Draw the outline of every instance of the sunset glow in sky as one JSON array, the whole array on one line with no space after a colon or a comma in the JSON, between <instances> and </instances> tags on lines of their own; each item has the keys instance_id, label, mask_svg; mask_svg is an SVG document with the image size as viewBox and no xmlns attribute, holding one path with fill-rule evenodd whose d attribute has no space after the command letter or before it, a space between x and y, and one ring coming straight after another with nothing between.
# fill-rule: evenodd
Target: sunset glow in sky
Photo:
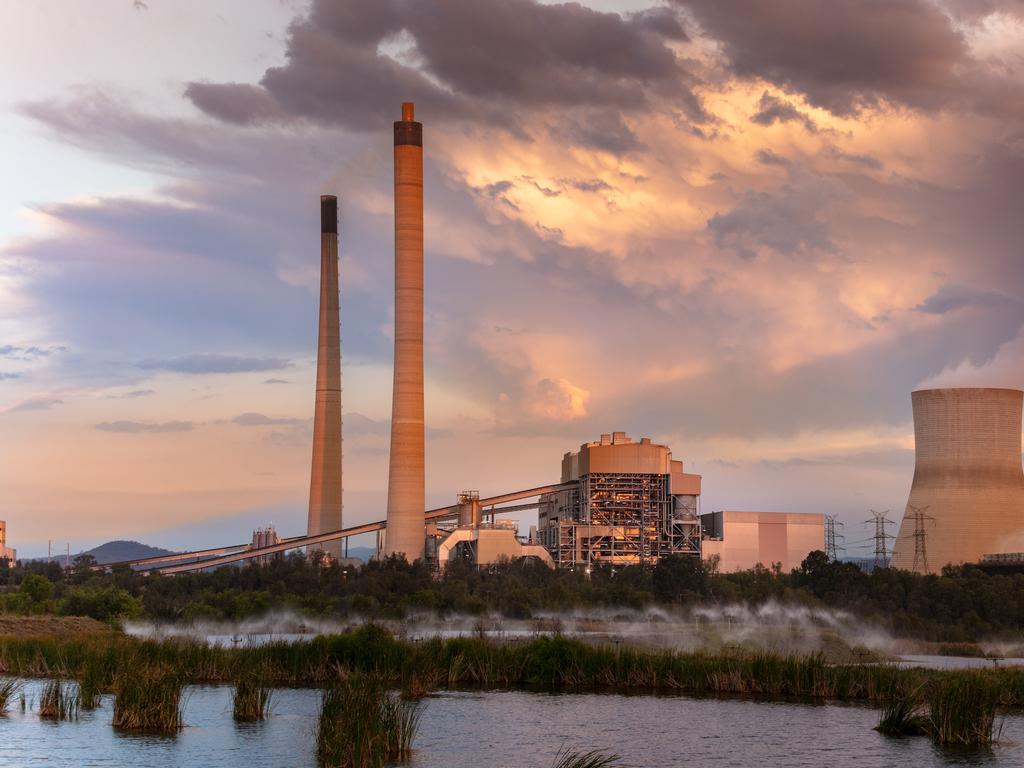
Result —
<instances>
[{"instance_id":1,"label":"sunset glow in sky","mask_svg":"<svg viewBox=\"0 0 1024 768\"><path fill-rule=\"evenodd\" d=\"M0 220L0 515L22 556L45 554L47 538L77 550L117 537L177 548L246 540L253 526L274 522L286 536L305 531L316 343L320 193L339 195L346 523L383 519L386 493L393 277L391 125L403 100L414 100L425 134L427 502L442 505L470 487L489 494L555 481L562 453L613 429L665 443L705 481L702 508L837 512L850 539L864 539L869 507L901 515L914 466L910 390L935 385L1024 387L1024 0L632 0L561 4L519 0L96 0L87 4L35 0L0 5L0 67Z\"/></svg>"}]
</instances>

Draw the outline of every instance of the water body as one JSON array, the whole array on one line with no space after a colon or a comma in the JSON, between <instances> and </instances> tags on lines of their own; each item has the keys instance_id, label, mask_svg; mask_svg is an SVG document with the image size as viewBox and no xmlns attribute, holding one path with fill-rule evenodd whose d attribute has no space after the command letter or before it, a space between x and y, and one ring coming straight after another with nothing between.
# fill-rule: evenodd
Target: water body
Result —
<instances>
[{"instance_id":1,"label":"water body","mask_svg":"<svg viewBox=\"0 0 1024 768\"><path fill-rule=\"evenodd\" d=\"M600 694L546 694L512 691L485 692L444 692L426 699L411 768L548 768L560 747L604 748L617 752L633 768L662 768L706 764L727 768L747 768L752 765L845 768L889 768L893 766L1024 766L1024 717L1015 715L1004 720L1000 743L990 751L946 752L924 738L890 739L872 730L879 716L875 709L859 706ZM17 705L0 718L0 766L16 768L23 766L125 766L159 768L214 765L220 768L271 768L315 766L313 743L320 692L308 689L276 690L272 718L264 723L237 725L231 719L231 689L227 686L196 686L188 688L184 711L187 727L176 736L162 737L122 734L110 727L112 699L104 696L102 707L74 722L56 723L41 721L34 710L43 682L27 682L28 711L22 713Z\"/></svg>"}]
</instances>

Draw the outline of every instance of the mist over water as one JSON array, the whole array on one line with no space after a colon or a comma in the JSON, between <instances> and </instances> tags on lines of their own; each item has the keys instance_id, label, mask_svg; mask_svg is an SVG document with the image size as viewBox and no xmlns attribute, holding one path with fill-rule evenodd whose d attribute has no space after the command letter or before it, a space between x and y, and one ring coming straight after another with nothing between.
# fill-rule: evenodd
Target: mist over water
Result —
<instances>
[{"instance_id":1,"label":"mist over water","mask_svg":"<svg viewBox=\"0 0 1024 768\"><path fill-rule=\"evenodd\" d=\"M686 609L646 608L592 608L558 612L538 610L531 619L512 619L497 615L439 615L427 612L409 614L403 620L372 619L402 639L419 640L435 637L475 636L512 642L542 635L559 634L592 642L692 651L719 651L742 647L786 653L823 652L836 657L855 657L858 650L890 655L896 651L900 642L884 630L846 612L770 601L759 604L705 605ZM299 640L319 635L340 633L372 621L358 617L339 619L306 617L290 611L278 611L233 622L202 620L174 623L127 621L124 630L131 635L150 638L191 638L221 645L251 645L277 640Z\"/></svg>"}]
</instances>

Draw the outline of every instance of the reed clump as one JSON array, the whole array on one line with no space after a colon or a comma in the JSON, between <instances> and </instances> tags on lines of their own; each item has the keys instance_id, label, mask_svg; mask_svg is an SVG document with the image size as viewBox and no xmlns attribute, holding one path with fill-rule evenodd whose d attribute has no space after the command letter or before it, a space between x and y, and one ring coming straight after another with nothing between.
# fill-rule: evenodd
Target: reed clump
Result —
<instances>
[{"instance_id":1,"label":"reed clump","mask_svg":"<svg viewBox=\"0 0 1024 768\"><path fill-rule=\"evenodd\" d=\"M879 723L874 729L886 735L897 737L924 735L930 733L930 723L921 687L917 687L910 690L900 690L894 693L893 697L882 705Z\"/></svg>"},{"instance_id":2,"label":"reed clump","mask_svg":"<svg viewBox=\"0 0 1024 768\"><path fill-rule=\"evenodd\" d=\"M996 722L1001 703L1002 694L999 685L993 681L991 675L975 672L968 672L937 681L930 687L928 698L930 712L928 730L933 740L940 745L974 747L991 745L996 737Z\"/></svg>"},{"instance_id":3,"label":"reed clump","mask_svg":"<svg viewBox=\"0 0 1024 768\"><path fill-rule=\"evenodd\" d=\"M258 672L243 675L236 681L233 698L233 717L236 722L257 722L269 718L272 695L272 690L268 684L265 675Z\"/></svg>"},{"instance_id":4,"label":"reed clump","mask_svg":"<svg viewBox=\"0 0 1024 768\"><path fill-rule=\"evenodd\" d=\"M586 752L573 750L559 750L552 768L611 768L621 764L619 755L595 750Z\"/></svg>"},{"instance_id":5,"label":"reed clump","mask_svg":"<svg viewBox=\"0 0 1024 768\"><path fill-rule=\"evenodd\" d=\"M69 685L60 680L51 680L46 684L40 697L39 708L39 718L60 721L74 720L78 718L79 710L79 703L77 692Z\"/></svg>"},{"instance_id":6,"label":"reed clump","mask_svg":"<svg viewBox=\"0 0 1024 768\"><path fill-rule=\"evenodd\" d=\"M78 697L79 705L82 710L93 710L99 706L101 693L106 689L106 680L101 666L94 660L90 659L84 663L77 676L78 684Z\"/></svg>"},{"instance_id":7,"label":"reed clump","mask_svg":"<svg viewBox=\"0 0 1024 768\"><path fill-rule=\"evenodd\" d=\"M4 713L8 708L10 703L21 691L21 684L18 680L11 678L0 679L0 714Z\"/></svg>"},{"instance_id":8,"label":"reed clump","mask_svg":"<svg viewBox=\"0 0 1024 768\"><path fill-rule=\"evenodd\" d=\"M334 681L324 692L319 719L317 738L317 761L322 768L382 768L388 762L404 760L411 756L412 741L418 728L420 715L419 702L406 699L386 689L380 677L365 675L351 675Z\"/></svg>"},{"instance_id":9,"label":"reed clump","mask_svg":"<svg viewBox=\"0 0 1024 768\"><path fill-rule=\"evenodd\" d=\"M116 728L128 730L140 730L169 733L179 730L183 724L181 702L184 680L178 672L169 667L135 666L116 676L114 683L115 697L112 725Z\"/></svg>"}]
</instances>

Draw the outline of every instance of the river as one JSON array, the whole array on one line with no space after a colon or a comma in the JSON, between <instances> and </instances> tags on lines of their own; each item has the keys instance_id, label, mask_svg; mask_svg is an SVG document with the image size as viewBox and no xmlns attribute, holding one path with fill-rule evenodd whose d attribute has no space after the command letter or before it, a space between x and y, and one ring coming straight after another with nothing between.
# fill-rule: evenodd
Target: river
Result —
<instances>
[{"instance_id":1,"label":"river","mask_svg":"<svg viewBox=\"0 0 1024 768\"><path fill-rule=\"evenodd\" d=\"M893 766L1024 766L1024 717L1014 715L1004 720L1000 742L990 751L944 752L925 738L893 739L874 732L878 710L854 705L785 703L730 699L698 699L676 696L589 694L547 694L516 691L443 692L424 699L421 726L414 744L413 768L548 768L561 747L604 748L622 754L624 766L660 768L705 764L723 768L773 767L886 768ZM15 768L25 766L169 768L211 766L222 768L274 768L315 766L313 743L320 692L309 689L278 689L274 694L272 717L264 723L237 725L231 719L231 686L189 686L184 701L185 728L176 736L158 737L119 733L111 727L112 699L106 695L99 710L82 714L78 721L57 723L40 720L34 708L44 682L32 679L25 684L27 708L23 713L17 700L0 720L0 766Z\"/></svg>"}]
</instances>

